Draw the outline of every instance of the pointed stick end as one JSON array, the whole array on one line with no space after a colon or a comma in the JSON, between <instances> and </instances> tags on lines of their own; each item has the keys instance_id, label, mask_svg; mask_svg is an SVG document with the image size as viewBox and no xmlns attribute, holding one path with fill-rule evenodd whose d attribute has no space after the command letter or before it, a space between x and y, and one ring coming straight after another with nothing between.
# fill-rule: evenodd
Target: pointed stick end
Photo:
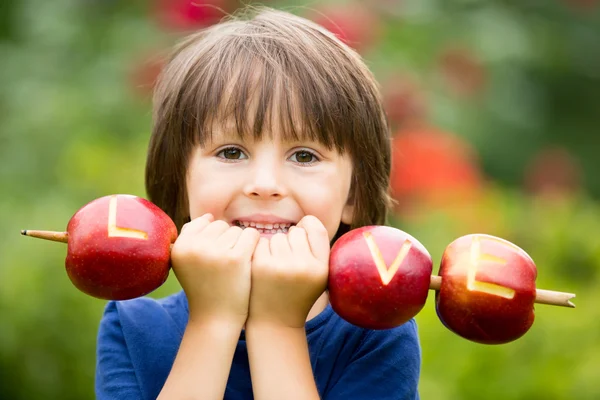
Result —
<instances>
[{"instance_id":1,"label":"pointed stick end","mask_svg":"<svg viewBox=\"0 0 600 400\"><path fill-rule=\"evenodd\" d=\"M574 294L570 294L570 297L567 298L566 301L567 306L571 308L576 308L575 304L571 301L569 301L577 296Z\"/></svg>"},{"instance_id":2,"label":"pointed stick end","mask_svg":"<svg viewBox=\"0 0 600 400\"><path fill-rule=\"evenodd\" d=\"M68 233L66 232L47 231L35 230L30 230L24 229L26 230L21 230L21 234L25 236L43 239L53 241L68 243Z\"/></svg>"}]
</instances>

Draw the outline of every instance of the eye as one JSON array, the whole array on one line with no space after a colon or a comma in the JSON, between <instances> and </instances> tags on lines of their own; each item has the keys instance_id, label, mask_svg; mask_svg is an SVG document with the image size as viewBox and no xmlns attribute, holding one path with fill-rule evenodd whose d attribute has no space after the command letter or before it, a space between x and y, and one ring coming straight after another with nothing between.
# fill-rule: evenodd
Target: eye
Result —
<instances>
[{"instance_id":1,"label":"eye","mask_svg":"<svg viewBox=\"0 0 600 400\"><path fill-rule=\"evenodd\" d=\"M315 154L307 150L302 150L296 151L290 158L295 162L299 164L311 164L317 161L318 161L318 159Z\"/></svg>"},{"instance_id":2,"label":"eye","mask_svg":"<svg viewBox=\"0 0 600 400\"><path fill-rule=\"evenodd\" d=\"M218 157L229 160L238 160L246 158L244 153L243 152L243 151L236 147L228 147L224 149L217 153L217 157Z\"/></svg>"}]
</instances>

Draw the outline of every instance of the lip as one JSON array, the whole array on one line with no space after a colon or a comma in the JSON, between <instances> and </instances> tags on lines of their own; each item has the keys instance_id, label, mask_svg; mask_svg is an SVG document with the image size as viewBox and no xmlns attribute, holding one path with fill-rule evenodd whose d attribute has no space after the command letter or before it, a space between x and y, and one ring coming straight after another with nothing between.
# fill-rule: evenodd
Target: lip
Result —
<instances>
[{"instance_id":1,"label":"lip","mask_svg":"<svg viewBox=\"0 0 600 400\"><path fill-rule=\"evenodd\" d=\"M236 221L252 222L256 223L271 224L279 223L280 224L296 224L296 221L279 217L277 216L266 214L252 214L254 215L243 216L236 218L231 221L232 225Z\"/></svg>"}]
</instances>

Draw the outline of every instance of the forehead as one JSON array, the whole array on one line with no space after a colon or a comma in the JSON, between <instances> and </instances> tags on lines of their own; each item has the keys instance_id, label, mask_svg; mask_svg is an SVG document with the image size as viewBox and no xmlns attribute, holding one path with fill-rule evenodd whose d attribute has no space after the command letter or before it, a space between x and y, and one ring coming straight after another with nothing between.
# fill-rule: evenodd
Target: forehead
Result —
<instances>
[{"instance_id":1,"label":"forehead","mask_svg":"<svg viewBox=\"0 0 600 400\"><path fill-rule=\"evenodd\" d=\"M251 114L242 124L238 124L235 119L229 118L222 121L215 119L206 133L206 140L209 142L216 142L232 140L241 140L245 142L251 143L263 141L269 141L290 144L301 142L320 142L325 143L329 141L310 134L304 126L303 122L289 121L284 124L282 116L273 115L269 122L264 121L259 129ZM294 128L289 128L292 122L294 123Z\"/></svg>"},{"instance_id":2,"label":"forehead","mask_svg":"<svg viewBox=\"0 0 600 400\"><path fill-rule=\"evenodd\" d=\"M247 68L239 67L237 72L216 94L219 100L214 102L213 113L205 110L201 113L207 116L199 125L197 131L197 142L214 141L229 137L235 137L246 141L273 140L289 143L304 141L318 142L330 149L335 147L341 152L344 147L344 140L336 134L335 124L328 126L322 122L326 119L331 119L332 116L316 115L313 108L320 107L322 113L327 113L326 107L318 103L324 99L317 99L318 93L306 98L297 90L298 84L270 71L267 66L263 65L259 68Z\"/></svg>"}]
</instances>

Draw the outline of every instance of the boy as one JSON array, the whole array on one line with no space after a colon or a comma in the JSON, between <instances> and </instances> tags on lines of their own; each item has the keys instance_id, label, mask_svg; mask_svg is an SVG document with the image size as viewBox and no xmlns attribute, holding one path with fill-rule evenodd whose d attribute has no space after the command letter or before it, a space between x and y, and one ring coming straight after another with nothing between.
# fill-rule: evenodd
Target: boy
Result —
<instances>
[{"instance_id":1,"label":"boy","mask_svg":"<svg viewBox=\"0 0 600 400\"><path fill-rule=\"evenodd\" d=\"M358 55L323 28L285 12L262 9L254 15L232 19L190 36L178 47L159 80L154 99L154 126L148 153L145 183L150 200L166 211L182 230L171 252L172 268L184 291L158 301L148 298L109 303L99 329L96 391L98 399L180 399L418 399L417 389L420 364L420 350L414 319L395 329L380 331L363 330L344 321L330 308L326 291L330 245L342 234L359 226L384 224L390 200L387 192L390 169L389 132L376 82Z\"/></svg>"}]
</instances>

